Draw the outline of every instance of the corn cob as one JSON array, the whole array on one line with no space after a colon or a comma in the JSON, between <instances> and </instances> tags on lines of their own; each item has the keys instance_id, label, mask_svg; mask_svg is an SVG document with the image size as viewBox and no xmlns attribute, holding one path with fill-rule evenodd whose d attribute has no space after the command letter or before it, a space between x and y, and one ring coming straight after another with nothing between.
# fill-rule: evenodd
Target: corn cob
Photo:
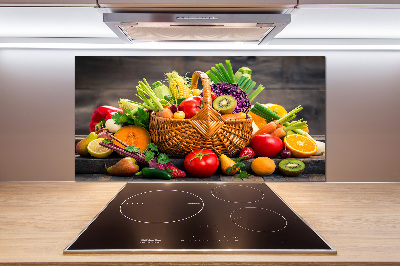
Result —
<instances>
[{"instance_id":1,"label":"corn cob","mask_svg":"<svg viewBox=\"0 0 400 266\"><path fill-rule=\"evenodd\" d=\"M137 111L137 108L141 105L134 103L136 102L131 101L127 99L123 99L121 98L119 102L119 107L123 110L127 109L134 113L138 112Z\"/></svg>"},{"instance_id":2,"label":"corn cob","mask_svg":"<svg viewBox=\"0 0 400 266\"><path fill-rule=\"evenodd\" d=\"M168 76L169 83L169 87L172 93L172 94L175 98L180 97L188 98L188 97L192 96L192 94L184 78L177 73L176 71L172 71L171 73L166 73L167 78Z\"/></svg>"}]
</instances>

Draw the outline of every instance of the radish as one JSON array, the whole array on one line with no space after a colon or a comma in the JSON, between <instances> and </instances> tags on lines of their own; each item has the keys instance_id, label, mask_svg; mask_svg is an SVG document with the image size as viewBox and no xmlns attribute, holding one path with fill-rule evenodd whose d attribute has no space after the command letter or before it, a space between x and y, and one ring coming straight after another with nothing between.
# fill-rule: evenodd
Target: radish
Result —
<instances>
[{"instance_id":1,"label":"radish","mask_svg":"<svg viewBox=\"0 0 400 266\"><path fill-rule=\"evenodd\" d=\"M315 141L315 142L317 145L317 150L314 154L314 156L323 155L325 152L325 143L320 141Z\"/></svg>"},{"instance_id":2,"label":"radish","mask_svg":"<svg viewBox=\"0 0 400 266\"><path fill-rule=\"evenodd\" d=\"M106 129L110 132L112 133L116 133L118 130L122 128L122 126L120 125L115 124L115 121L112 119L108 119L105 124Z\"/></svg>"}]
</instances>

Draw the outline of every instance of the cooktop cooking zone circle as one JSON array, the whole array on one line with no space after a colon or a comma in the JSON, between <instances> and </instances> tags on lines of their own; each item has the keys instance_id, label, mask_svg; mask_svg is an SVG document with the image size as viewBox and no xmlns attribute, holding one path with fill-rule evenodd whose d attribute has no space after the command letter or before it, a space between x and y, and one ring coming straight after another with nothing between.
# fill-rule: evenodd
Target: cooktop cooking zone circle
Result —
<instances>
[{"instance_id":1,"label":"cooktop cooking zone circle","mask_svg":"<svg viewBox=\"0 0 400 266\"><path fill-rule=\"evenodd\" d=\"M268 209L260 207L252 207L244 207L234 210L230 215L230 219L238 226L243 229L254 232L262 233L273 233L281 231L285 229L288 225L287 220L284 216L275 211Z\"/></svg>"},{"instance_id":2,"label":"cooktop cooking zone circle","mask_svg":"<svg viewBox=\"0 0 400 266\"><path fill-rule=\"evenodd\" d=\"M152 191L147 191L133 195L123 201L120 206L120 213L126 218L135 222L147 224L166 224L180 222L192 218L201 212L204 208L204 202L202 198L193 193L181 190L156 190Z\"/></svg>"},{"instance_id":3,"label":"cooktop cooking zone circle","mask_svg":"<svg viewBox=\"0 0 400 266\"><path fill-rule=\"evenodd\" d=\"M216 198L223 201L230 203L246 203L251 204L263 200L265 196L263 192L256 188L250 186L242 185L235 186L229 185L222 185L212 189L211 194Z\"/></svg>"}]
</instances>

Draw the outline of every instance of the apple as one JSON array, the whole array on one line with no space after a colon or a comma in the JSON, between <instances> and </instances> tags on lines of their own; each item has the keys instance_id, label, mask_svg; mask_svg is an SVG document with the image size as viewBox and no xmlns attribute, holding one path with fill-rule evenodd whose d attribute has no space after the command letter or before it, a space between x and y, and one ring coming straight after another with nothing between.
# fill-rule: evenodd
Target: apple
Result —
<instances>
[{"instance_id":1,"label":"apple","mask_svg":"<svg viewBox=\"0 0 400 266\"><path fill-rule=\"evenodd\" d=\"M267 157L272 158L277 156L283 148L283 143L281 139L279 137L273 136L269 134L261 134L253 137L250 144L251 148L255 151L256 155L260 157Z\"/></svg>"}]
</instances>

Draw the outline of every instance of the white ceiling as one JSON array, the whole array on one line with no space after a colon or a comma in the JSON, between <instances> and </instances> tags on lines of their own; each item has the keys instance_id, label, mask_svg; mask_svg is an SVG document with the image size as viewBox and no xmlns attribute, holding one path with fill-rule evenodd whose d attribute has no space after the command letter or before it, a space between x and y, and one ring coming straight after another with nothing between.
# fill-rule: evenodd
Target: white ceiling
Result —
<instances>
[{"instance_id":1,"label":"white ceiling","mask_svg":"<svg viewBox=\"0 0 400 266\"><path fill-rule=\"evenodd\" d=\"M0 43L11 42L18 42L18 38L64 38L98 38L99 44L106 39L120 43L119 39L113 33L102 21L102 14L99 9L88 7L0 7ZM301 38L332 39L353 38L394 39L400 40L400 9L369 9L320 8L297 9L292 15L292 22L275 38Z\"/></svg>"}]
</instances>

